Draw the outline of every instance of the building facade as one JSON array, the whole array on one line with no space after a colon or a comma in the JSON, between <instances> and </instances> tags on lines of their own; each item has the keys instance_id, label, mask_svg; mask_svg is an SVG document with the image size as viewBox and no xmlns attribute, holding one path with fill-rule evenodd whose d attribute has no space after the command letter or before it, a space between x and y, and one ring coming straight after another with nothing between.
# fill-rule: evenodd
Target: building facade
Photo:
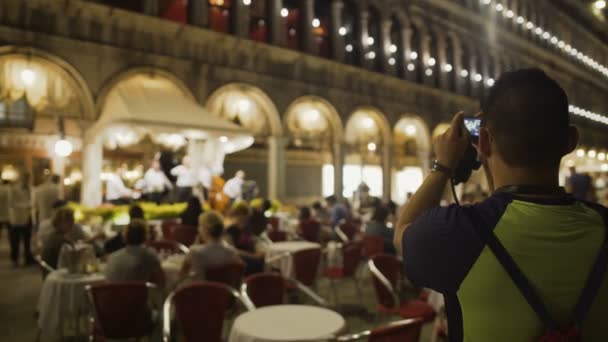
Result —
<instances>
[{"instance_id":1,"label":"building facade","mask_svg":"<svg viewBox=\"0 0 608 342\"><path fill-rule=\"evenodd\" d=\"M608 24L587 12L590 5L572 0L461 0L457 1L437 0L167 0L101 1L5 0L0 3L1 118L0 164L15 164L23 170L54 169L71 176L69 169L85 171L87 132L104 110L106 95L131 76L140 74L166 79L213 114L230 119L253 132L256 142L250 149L225 157L225 177L242 168L260 185L262 195L294 201L305 201L332 193L349 196L363 179L372 189L372 194L400 201L420 183L431 156L431 140L455 112L476 113L480 100L502 72L527 67L540 67L562 85L569 95L573 123L581 129L584 163L590 158L605 162L608 141ZM48 143L62 134L74 140L75 152L67 160L54 154ZM107 153L112 158L125 161L150 157L155 151L119 149ZM37 69L46 76L44 89L32 90ZM80 181L76 171L65 185Z\"/></svg>"}]
</instances>

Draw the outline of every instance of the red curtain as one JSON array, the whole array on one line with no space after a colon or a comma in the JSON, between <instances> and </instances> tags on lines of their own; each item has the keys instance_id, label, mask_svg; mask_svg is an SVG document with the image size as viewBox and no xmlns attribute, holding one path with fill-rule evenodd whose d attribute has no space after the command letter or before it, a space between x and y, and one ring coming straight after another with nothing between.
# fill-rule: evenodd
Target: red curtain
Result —
<instances>
[{"instance_id":1,"label":"red curtain","mask_svg":"<svg viewBox=\"0 0 608 342\"><path fill-rule=\"evenodd\" d=\"M159 3L160 13L160 17L166 19L182 23L187 23L188 0L160 0Z\"/></svg>"},{"instance_id":2,"label":"red curtain","mask_svg":"<svg viewBox=\"0 0 608 342\"><path fill-rule=\"evenodd\" d=\"M215 31L225 33L230 33L231 11L231 1L227 0L209 0L209 8L208 12L209 16L209 28Z\"/></svg>"}]
</instances>

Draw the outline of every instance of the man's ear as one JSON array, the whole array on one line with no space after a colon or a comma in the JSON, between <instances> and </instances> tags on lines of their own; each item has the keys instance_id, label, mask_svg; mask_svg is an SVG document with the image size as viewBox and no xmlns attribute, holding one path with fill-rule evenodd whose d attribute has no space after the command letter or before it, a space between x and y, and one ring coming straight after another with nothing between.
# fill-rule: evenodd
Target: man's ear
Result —
<instances>
[{"instance_id":1,"label":"man's ear","mask_svg":"<svg viewBox=\"0 0 608 342\"><path fill-rule=\"evenodd\" d=\"M567 149L564 154L568 154L574 151L576 148L578 144L580 135L578 130L576 126L570 125L568 129L568 142Z\"/></svg>"},{"instance_id":2,"label":"man's ear","mask_svg":"<svg viewBox=\"0 0 608 342\"><path fill-rule=\"evenodd\" d=\"M480 129L477 147L480 156L482 160L484 160L491 156L493 152L492 149L492 138L489 132L486 128L482 127Z\"/></svg>"}]
</instances>

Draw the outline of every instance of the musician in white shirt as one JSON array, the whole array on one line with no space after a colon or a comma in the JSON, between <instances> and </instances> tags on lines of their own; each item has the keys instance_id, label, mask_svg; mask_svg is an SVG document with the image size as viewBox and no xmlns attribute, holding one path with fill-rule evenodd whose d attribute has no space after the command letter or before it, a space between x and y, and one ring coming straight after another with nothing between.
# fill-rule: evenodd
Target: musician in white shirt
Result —
<instances>
[{"instance_id":1,"label":"musician in white shirt","mask_svg":"<svg viewBox=\"0 0 608 342\"><path fill-rule=\"evenodd\" d=\"M235 176L226 182L223 188L223 191L233 202L242 199L243 192L242 189L245 177L245 172L241 170L236 172Z\"/></svg>"},{"instance_id":2,"label":"musician in white shirt","mask_svg":"<svg viewBox=\"0 0 608 342\"><path fill-rule=\"evenodd\" d=\"M133 195L133 191L126 187L122 179L119 174L110 172L106 180L106 201L116 205L127 204L131 201Z\"/></svg>"},{"instance_id":3,"label":"musician in white shirt","mask_svg":"<svg viewBox=\"0 0 608 342\"><path fill-rule=\"evenodd\" d=\"M192 194L193 187L197 184L197 179L195 170L192 168L190 159L188 156L184 156L182 160L182 164L173 167L170 174L177 177L176 183L175 202L183 202L187 201Z\"/></svg>"},{"instance_id":4,"label":"musician in white shirt","mask_svg":"<svg viewBox=\"0 0 608 342\"><path fill-rule=\"evenodd\" d=\"M153 160L150 168L145 172L144 177L145 184L144 187L144 194L148 200L158 203L160 203L165 191L173 188L173 184L169 180L161 168L160 162L157 160Z\"/></svg>"}]
</instances>

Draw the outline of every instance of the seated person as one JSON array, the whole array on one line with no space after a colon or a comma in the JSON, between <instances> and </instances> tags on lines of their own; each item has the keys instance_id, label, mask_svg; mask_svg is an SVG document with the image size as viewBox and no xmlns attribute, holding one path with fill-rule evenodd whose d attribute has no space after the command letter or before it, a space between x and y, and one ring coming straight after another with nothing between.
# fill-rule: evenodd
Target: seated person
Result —
<instances>
[{"instance_id":1,"label":"seated person","mask_svg":"<svg viewBox=\"0 0 608 342\"><path fill-rule=\"evenodd\" d=\"M228 242L236 249L239 256L245 261L246 265L245 275L264 271L264 259L265 253L263 244L259 243L259 239L253 232L250 226L250 213L249 206L243 202L238 202L231 210L229 214L229 219L231 223L226 230Z\"/></svg>"},{"instance_id":2,"label":"seated person","mask_svg":"<svg viewBox=\"0 0 608 342\"><path fill-rule=\"evenodd\" d=\"M223 217L215 211L210 211L201 215L199 221L199 234L202 245L195 245L190 248L190 252L186 257L181 270L181 276L182 280L192 272L197 280L205 280L205 268L232 263L242 263L235 250L226 246L223 242L222 238L224 231Z\"/></svg>"},{"instance_id":3,"label":"seated person","mask_svg":"<svg viewBox=\"0 0 608 342\"><path fill-rule=\"evenodd\" d=\"M124 236L126 246L110 256L105 269L106 279L110 281L132 281L151 282L163 287L166 279L162 270L159 258L153 250L146 248L144 244L147 238L148 231L147 224L143 219L134 219L129 224L126 229Z\"/></svg>"},{"instance_id":4,"label":"seated person","mask_svg":"<svg viewBox=\"0 0 608 342\"><path fill-rule=\"evenodd\" d=\"M299 215L299 224L297 230L297 235L308 241L315 242L320 242L321 228L320 223L312 217L310 208L306 207L301 207Z\"/></svg>"},{"instance_id":5,"label":"seated person","mask_svg":"<svg viewBox=\"0 0 608 342\"><path fill-rule=\"evenodd\" d=\"M365 234L376 236L382 238L384 241L384 249L386 253L392 254L396 253L395 249L393 245L393 240L394 230L387 227L387 220L390 213L389 208L383 205L378 205L375 209L373 215L371 219L365 226Z\"/></svg>"},{"instance_id":6,"label":"seated person","mask_svg":"<svg viewBox=\"0 0 608 342\"><path fill-rule=\"evenodd\" d=\"M180 214L181 224L189 226L196 227L199 225L199 218L203 211L200 201L197 197L191 196L188 200L186 209Z\"/></svg>"},{"instance_id":7,"label":"seated person","mask_svg":"<svg viewBox=\"0 0 608 342\"><path fill-rule=\"evenodd\" d=\"M38 228L38 232L36 236L37 243L39 246L43 246L45 241L48 237L54 233L53 217L46 219L41 221ZM74 242L76 241L87 240L87 236L81 226L77 224L75 224L66 237L69 240ZM64 200L56 200L52 206L53 214L60 208L65 207L68 203Z\"/></svg>"},{"instance_id":8,"label":"seated person","mask_svg":"<svg viewBox=\"0 0 608 342\"><path fill-rule=\"evenodd\" d=\"M105 253L110 254L121 249L126 246L123 234L120 233L112 238L106 241L104 245L104 249ZM144 211L140 206L136 205L132 205L129 209L129 213L130 221L138 219L144 220Z\"/></svg>"},{"instance_id":9,"label":"seated person","mask_svg":"<svg viewBox=\"0 0 608 342\"><path fill-rule=\"evenodd\" d=\"M58 264L60 252L64 244L71 244L74 242L68 239L74 227L74 214L73 210L67 207L62 207L55 211L52 220L53 231L45 240L42 247L41 257L43 261L56 270Z\"/></svg>"}]
</instances>

